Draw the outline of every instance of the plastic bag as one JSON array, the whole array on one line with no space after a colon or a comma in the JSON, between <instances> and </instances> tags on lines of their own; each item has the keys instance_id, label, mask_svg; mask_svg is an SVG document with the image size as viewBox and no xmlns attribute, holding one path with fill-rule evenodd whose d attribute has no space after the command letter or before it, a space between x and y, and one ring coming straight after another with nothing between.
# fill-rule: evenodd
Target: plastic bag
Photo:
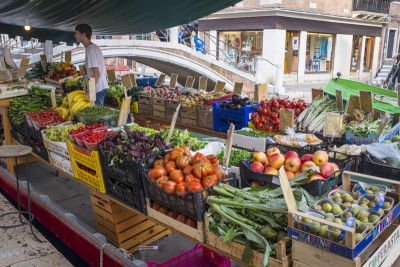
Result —
<instances>
[{"instance_id":1,"label":"plastic bag","mask_svg":"<svg viewBox=\"0 0 400 267\"><path fill-rule=\"evenodd\" d=\"M192 151L193 155L197 152L199 152L206 156L209 155L213 154L216 155L221 149L225 148L225 145L219 142L209 142L203 149L193 152Z\"/></svg>"},{"instance_id":2,"label":"plastic bag","mask_svg":"<svg viewBox=\"0 0 400 267\"><path fill-rule=\"evenodd\" d=\"M387 158L395 158L400 161L400 150L398 147L398 142L394 143L388 144L377 143L374 143L367 145L366 144L367 150L373 157L378 159L381 160Z\"/></svg>"}]
</instances>

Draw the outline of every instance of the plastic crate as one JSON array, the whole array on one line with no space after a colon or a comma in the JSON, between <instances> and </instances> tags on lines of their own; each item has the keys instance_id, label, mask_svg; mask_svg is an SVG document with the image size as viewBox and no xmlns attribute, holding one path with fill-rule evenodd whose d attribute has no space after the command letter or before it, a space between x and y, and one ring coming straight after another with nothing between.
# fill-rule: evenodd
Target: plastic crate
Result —
<instances>
[{"instance_id":1,"label":"plastic crate","mask_svg":"<svg viewBox=\"0 0 400 267\"><path fill-rule=\"evenodd\" d=\"M143 185L144 185L145 193L146 198L155 201L164 206L172 210L183 214L197 221L203 221L206 210L206 200L207 196L211 194L213 186L208 187L200 191L196 192L188 192L184 195L179 195L175 193L168 193L166 192L149 179L146 173L142 173ZM218 182L223 183L229 182L233 186L237 186L237 178L231 177Z\"/></svg>"},{"instance_id":2,"label":"plastic crate","mask_svg":"<svg viewBox=\"0 0 400 267\"><path fill-rule=\"evenodd\" d=\"M41 132L41 130L37 130L31 126L29 124L25 116L24 119L24 125L25 131L28 137L35 140L40 142L43 143L43 138Z\"/></svg>"},{"instance_id":3,"label":"plastic crate","mask_svg":"<svg viewBox=\"0 0 400 267\"><path fill-rule=\"evenodd\" d=\"M98 151L91 151L90 154L85 154L76 150L70 140L67 140L67 146L70 153L71 163L74 172L74 176L77 178L99 190L101 193L106 193L102 172L102 168L101 165ZM79 165L83 166L94 171L95 171L95 176L82 169Z\"/></svg>"},{"instance_id":4,"label":"plastic crate","mask_svg":"<svg viewBox=\"0 0 400 267\"><path fill-rule=\"evenodd\" d=\"M220 108L219 105L220 102L214 102L213 105L213 113L214 131L226 133L228 130L231 123L235 124L235 130L239 130L248 126L248 122L252 113L256 111L257 104L242 107L238 110L231 110Z\"/></svg>"},{"instance_id":5,"label":"plastic crate","mask_svg":"<svg viewBox=\"0 0 400 267\"><path fill-rule=\"evenodd\" d=\"M44 147L43 143L40 142L36 140L32 140L28 138L27 139L26 145L32 147L32 152L37 155L41 157L43 159L47 161L49 161L49 157L47 149Z\"/></svg>"},{"instance_id":6,"label":"plastic crate","mask_svg":"<svg viewBox=\"0 0 400 267\"><path fill-rule=\"evenodd\" d=\"M176 256L162 263L157 263L150 260L147 264L148 267L186 267L190 266L219 267L231 267L231 260L221 254L215 252L198 244L194 248L190 250Z\"/></svg>"},{"instance_id":7,"label":"plastic crate","mask_svg":"<svg viewBox=\"0 0 400 267\"><path fill-rule=\"evenodd\" d=\"M121 202L133 208L142 213L147 214L145 200L144 196L144 192L142 189L122 183L119 180L110 178L107 174L103 174L104 181L107 194L117 199Z\"/></svg>"},{"instance_id":8,"label":"plastic crate","mask_svg":"<svg viewBox=\"0 0 400 267\"><path fill-rule=\"evenodd\" d=\"M367 174L373 176L382 177L388 179L400 181L400 168L397 168L385 165L374 161L374 157L367 152L364 152L361 157L361 161L359 171L364 174Z\"/></svg>"},{"instance_id":9,"label":"plastic crate","mask_svg":"<svg viewBox=\"0 0 400 267\"><path fill-rule=\"evenodd\" d=\"M13 138L19 143L23 145L26 145L27 143L27 136L26 131L24 127L24 124L20 125L18 125L11 123L11 133Z\"/></svg>"}]
</instances>

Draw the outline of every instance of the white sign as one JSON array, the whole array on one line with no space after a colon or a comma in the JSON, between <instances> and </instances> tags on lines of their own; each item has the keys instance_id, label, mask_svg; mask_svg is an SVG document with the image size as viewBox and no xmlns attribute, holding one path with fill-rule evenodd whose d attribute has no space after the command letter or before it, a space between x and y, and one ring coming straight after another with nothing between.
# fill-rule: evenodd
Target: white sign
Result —
<instances>
[{"instance_id":1,"label":"white sign","mask_svg":"<svg viewBox=\"0 0 400 267\"><path fill-rule=\"evenodd\" d=\"M299 38L298 36L294 36L292 39L292 50L294 51L298 51L299 47Z\"/></svg>"}]
</instances>

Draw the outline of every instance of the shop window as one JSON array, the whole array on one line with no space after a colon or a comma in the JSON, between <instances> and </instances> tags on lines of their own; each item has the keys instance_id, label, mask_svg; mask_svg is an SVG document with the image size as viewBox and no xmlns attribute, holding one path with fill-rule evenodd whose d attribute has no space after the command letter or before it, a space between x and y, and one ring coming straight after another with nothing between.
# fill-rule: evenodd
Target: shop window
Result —
<instances>
[{"instance_id":1,"label":"shop window","mask_svg":"<svg viewBox=\"0 0 400 267\"><path fill-rule=\"evenodd\" d=\"M351 59L350 70L353 72L357 71L359 69L360 59L359 60L360 55L362 40L362 36L353 36L352 53Z\"/></svg>"},{"instance_id":2,"label":"shop window","mask_svg":"<svg viewBox=\"0 0 400 267\"><path fill-rule=\"evenodd\" d=\"M329 72L332 70L333 56L333 51L334 35L330 34L308 33L307 36L306 59L306 72Z\"/></svg>"},{"instance_id":3,"label":"shop window","mask_svg":"<svg viewBox=\"0 0 400 267\"><path fill-rule=\"evenodd\" d=\"M285 53L284 72L287 74L297 72L298 69L299 53L300 32L295 32L287 31L286 34L286 44Z\"/></svg>"},{"instance_id":4,"label":"shop window","mask_svg":"<svg viewBox=\"0 0 400 267\"><path fill-rule=\"evenodd\" d=\"M365 47L364 52L364 62L363 71L367 72L371 71L373 55L373 50L375 41L374 37L366 37Z\"/></svg>"},{"instance_id":5,"label":"shop window","mask_svg":"<svg viewBox=\"0 0 400 267\"><path fill-rule=\"evenodd\" d=\"M395 37L396 33L396 30L390 30L389 32L387 44L387 58L392 58L393 54L394 46Z\"/></svg>"},{"instance_id":6,"label":"shop window","mask_svg":"<svg viewBox=\"0 0 400 267\"><path fill-rule=\"evenodd\" d=\"M220 60L224 61L230 65L234 66L244 71L254 71L254 56L262 56L263 36L263 31L230 31L228 32L219 32L218 39L219 37L218 48L218 56Z\"/></svg>"}]
</instances>

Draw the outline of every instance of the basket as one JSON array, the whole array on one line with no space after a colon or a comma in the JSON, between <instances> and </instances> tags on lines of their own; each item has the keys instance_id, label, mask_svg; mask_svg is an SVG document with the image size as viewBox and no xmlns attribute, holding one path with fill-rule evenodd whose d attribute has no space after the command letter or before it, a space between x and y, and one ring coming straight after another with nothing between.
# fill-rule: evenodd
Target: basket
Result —
<instances>
[{"instance_id":1,"label":"basket","mask_svg":"<svg viewBox=\"0 0 400 267\"><path fill-rule=\"evenodd\" d=\"M188 192L184 195L178 195L175 193L168 193L159 187L149 179L146 173L143 173L142 176L145 193L146 198L155 201L164 206L172 210L183 214L197 221L203 221L206 210L206 200L207 196L211 194L213 186L208 187L200 191L196 192ZM222 180L218 183L223 183L230 182L232 186L236 187L237 183L237 179L233 177Z\"/></svg>"},{"instance_id":2,"label":"basket","mask_svg":"<svg viewBox=\"0 0 400 267\"><path fill-rule=\"evenodd\" d=\"M145 200L144 195L144 191L140 188L125 184L116 179L110 178L107 174L103 173L104 182L107 194L125 204L133 208L142 213L147 214Z\"/></svg>"},{"instance_id":3,"label":"basket","mask_svg":"<svg viewBox=\"0 0 400 267\"><path fill-rule=\"evenodd\" d=\"M379 177L387 178L388 179L400 181L400 169L375 162L373 156L367 152L363 153L362 153L360 166L359 170L361 173Z\"/></svg>"},{"instance_id":4,"label":"basket","mask_svg":"<svg viewBox=\"0 0 400 267\"><path fill-rule=\"evenodd\" d=\"M235 130L239 130L248 126L248 122L252 113L256 111L257 104L242 107L238 110L233 110L223 109L219 107L219 102L215 102L213 105L213 113L214 131L226 133L230 127L230 123L235 124Z\"/></svg>"},{"instance_id":5,"label":"basket","mask_svg":"<svg viewBox=\"0 0 400 267\"><path fill-rule=\"evenodd\" d=\"M34 154L35 154L46 161L49 161L49 157L47 149L44 147L43 143L40 142L35 140L32 140L28 138L26 143L27 143L28 146L32 147L32 150Z\"/></svg>"},{"instance_id":6,"label":"basket","mask_svg":"<svg viewBox=\"0 0 400 267\"><path fill-rule=\"evenodd\" d=\"M22 126L11 123L11 133L13 138L19 143L23 145L25 145L27 144L26 131L24 127L24 124L22 124Z\"/></svg>"},{"instance_id":7,"label":"basket","mask_svg":"<svg viewBox=\"0 0 400 267\"><path fill-rule=\"evenodd\" d=\"M147 263L147 267L182 267L195 266L202 267L200 266L209 267L231 267L231 260L221 254L215 252L198 244L194 248L190 250L176 256L162 263L158 263L151 261Z\"/></svg>"},{"instance_id":8,"label":"basket","mask_svg":"<svg viewBox=\"0 0 400 267\"><path fill-rule=\"evenodd\" d=\"M28 137L35 140L40 142L43 143L43 138L41 132L41 130L36 130L34 127L30 126L25 116L24 119L24 123L25 131Z\"/></svg>"}]
</instances>

